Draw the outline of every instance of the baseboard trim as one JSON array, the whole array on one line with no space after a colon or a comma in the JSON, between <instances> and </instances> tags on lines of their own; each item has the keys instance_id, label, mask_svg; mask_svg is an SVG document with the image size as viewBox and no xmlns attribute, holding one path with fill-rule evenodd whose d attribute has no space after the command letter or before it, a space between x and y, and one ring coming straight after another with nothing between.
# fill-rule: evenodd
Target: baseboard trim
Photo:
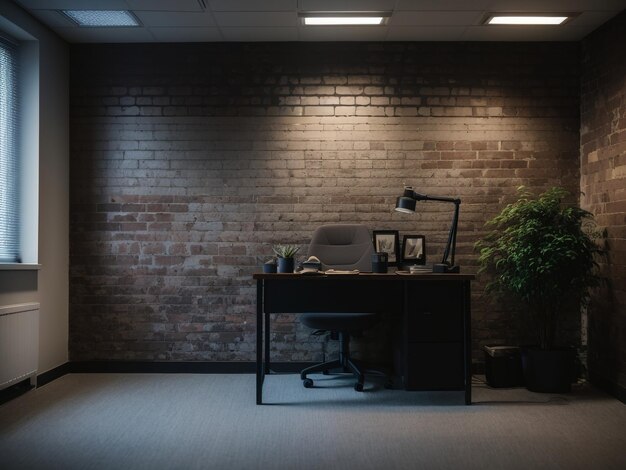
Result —
<instances>
[{"instance_id":1,"label":"baseboard trim","mask_svg":"<svg viewBox=\"0 0 626 470\"><path fill-rule=\"evenodd\" d=\"M129 361L79 361L71 363L71 373L165 373L218 374L241 374L256 373L256 363L251 361L223 362L151 362ZM298 372L305 367L315 364L307 362L276 362L271 365L272 370L283 373Z\"/></svg>"},{"instance_id":2,"label":"baseboard trim","mask_svg":"<svg viewBox=\"0 0 626 470\"><path fill-rule=\"evenodd\" d=\"M595 386L601 390L613 396L620 401L626 405L626 388L623 387L606 378L596 374L590 371L589 376L589 381Z\"/></svg>"},{"instance_id":3,"label":"baseboard trim","mask_svg":"<svg viewBox=\"0 0 626 470\"><path fill-rule=\"evenodd\" d=\"M69 361L48 371L38 375L36 379L37 387L43 386L71 372L71 365Z\"/></svg>"},{"instance_id":4,"label":"baseboard trim","mask_svg":"<svg viewBox=\"0 0 626 470\"><path fill-rule=\"evenodd\" d=\"M151 373L174 374L180 373L193 374L253 374L256 370L256 363L252 361L220 362L207 362L197 361L173 362L124 361L75 361L66 363L37 376L37 386L41 387L69 373ZM279 373L298 373L303 369L315 364L314 362L273 362L271 366L272 370ZM484 374L484 364L475 362L472 366L472 374ZM626 392L623 388L617 387L622 398L617 397L623 402L626 397ZM616 394L599 385L599 387L616 396Z\"/></svg>"},{"instance_id":5,"label":"baseboard trim","mask_svg":"<svg viewBox=\"0 0 626 470\"><path fill-rule=\"evenodd\" d=\"M14 384L4 389L0 390L0 406L22 395L35 387L31 386L30 379L26 379L22 381Z\"/></svg>"},{"instance_id":6,"label":"baseboard trim","mask_svg":"<svg viewBox=\"0 0 626 470\"><path fill-rule=\"evenodd\" d=\"M149 373L172 374L180 373L193 374L252 374L256 372L256 363L252 361L224 362L151 362L129 361L77 361L65 363L39 375L36 378L37 387L41 387L67 374L74 373ZM5 403L25 393L34 387L30 384L30 378L25 380L0 391L0 405ZM271 367L273 372L284 373L298 373L303 369L314 364L313 362L274 362Z\"/></svg>"}]
</instances>

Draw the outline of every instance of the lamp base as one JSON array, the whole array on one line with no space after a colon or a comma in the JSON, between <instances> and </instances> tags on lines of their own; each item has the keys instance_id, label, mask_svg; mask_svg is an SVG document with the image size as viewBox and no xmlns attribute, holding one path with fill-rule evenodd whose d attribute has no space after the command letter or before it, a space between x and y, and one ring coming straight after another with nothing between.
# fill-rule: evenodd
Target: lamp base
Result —
<instances>
[{"instance_id":1,"label":"lamp base","mask_svg":"<svg viewBox=\"0 0 626 470\"><path fill-rule=\"evenodd\" d=\"M447 264L442 263L438 263L433 265L433 273L460 273L460 266L456 265L452 266L450 266Z\"/></svg>"}]
</instances>

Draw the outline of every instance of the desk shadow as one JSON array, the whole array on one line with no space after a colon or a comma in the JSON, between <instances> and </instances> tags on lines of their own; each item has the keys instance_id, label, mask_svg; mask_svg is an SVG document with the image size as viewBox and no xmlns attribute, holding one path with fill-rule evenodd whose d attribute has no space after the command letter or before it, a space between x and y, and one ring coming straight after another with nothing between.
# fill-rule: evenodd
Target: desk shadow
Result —
<instances>
[{"instance_id":1,"label":"desk shadow","mask_svg":"<svg viewBox=\"0 0 626 470\"><path fill-rule=\"evenodd\" d=\"M367 378L363 392L353 391L355 380L351 376L332 375L313 375L314 387L310 389L303 388L294 376L296 383L283 384L278 395L282 396L272 403L277 391L266 390L264 404L273 406L358 407L364 406L405 407L466 407L463 391L407 391L400 389L385 389L383 381L373 378ZM553 394L532 392L523 387L509 388L491 388L484 381L474 380L472 387L472 405L466 406L468 410L479 408L514 406L565 406L583 402L590 402L611 400L611 397L586 384L573 386L571 394ZM327 390L331 396L325 397L321 395Z\"/></svg>"},{"instance_id":2,"label":"desk shadow","mask_svg":"<svg viewBox=\"0 0 626 470\"><path fill-rule=\"evenodd\" d=\"M570 404L570 400L565 397L557 396L559 397L548 397L547 399L539 400L490 400L477 400L472 402L472 406L503 406L518 405L525 406L548 405L564 406Z\"/></svg>"},{"instance_id":3,"label":"desk shadow","mask_svg":"<svg viewBox=\"0 0 626 470\"><path fill-rule=\"evenodd\" d=\"M271 402L273 394L269 389L264 394L264 404L272 406L297 406L352 407L382 406L387 407L413 407L432 406L436 407L459 406L464 407L464 392L454 391L440 391L436 392L412 391L384 388L384 381L366 381L364 391L358 392L353 390L355 379L348 379L338 376L328 375L330 376L313 376L315 387L307 389L294 389L294 393L287 397L283 388L282 397L275 402ZM333 394L328 397L320 397L325 390Z\"/></svg>"},{"instance_id":4,"label":"desk shadow","mask_svg":"<svg viewBox=\"0 0 626 470\"><path fill-rule=\"evenodd\" d=\"M323 408L361 408L373 407L394 408L445 408L449 407L462 408L465 406L463 397L457 398L442 398L438 400L429 399L425 400L408 397L401 399L391 399L385 398L371 400L345 399L335 399L331 398L325 399L321 399L317 398L309 400L276 402L264 402L263 406L290 407L298 406L302 407Z\"/></svg>"}]
</instances>

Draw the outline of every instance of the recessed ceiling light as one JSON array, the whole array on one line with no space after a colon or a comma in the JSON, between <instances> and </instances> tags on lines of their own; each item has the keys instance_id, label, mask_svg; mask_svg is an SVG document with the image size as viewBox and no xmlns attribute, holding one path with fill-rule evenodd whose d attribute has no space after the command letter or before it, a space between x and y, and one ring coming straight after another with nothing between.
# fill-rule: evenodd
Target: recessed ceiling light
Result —
<instances>
[{"instance_id":1,"label":"recessed ceiling light","mask_svg":"<svg viewBox=\"0 0 626 470\"><path fill-rule=\"evenodd\" d=\"M380 25L383 21L383 17L304 17L304 25Z\"/></svg>"},{"instance_id":2,"label":"recessed ceiling light","mask_svg":"<svg viewBox=\"0 0 626 470\"><path fill-rule=\"evenodd\" d=\"M350 26L359 25L383 25L391 14L390 12L308 12L299 14L303 21L303 24L309 26L340 25Z\"/></svg>"},{"instance_id":3,"label":"recessed ceiling light","mask_svg":"<svg viewBox=\"0 0 626 470\"><path fill-rule=\"evenodd\" d=\"M141 25L138 20L130 11L116 10L62 10L62 13L68 17L79 26L84 27L136 27Z\"/></svg>"},{"instance_id":4,"label":"recessed ceiling light","mask_svg":"<svg viewBox=\"0 0 626 470\"><path fill-rule=\"evenodd\" d=\"M569 20L573 17L579 15L576 13L555 13L551 14L541 13L489 13L485 19L484 23L491 25L560 25Z\"/></svg>"}]
</instances>

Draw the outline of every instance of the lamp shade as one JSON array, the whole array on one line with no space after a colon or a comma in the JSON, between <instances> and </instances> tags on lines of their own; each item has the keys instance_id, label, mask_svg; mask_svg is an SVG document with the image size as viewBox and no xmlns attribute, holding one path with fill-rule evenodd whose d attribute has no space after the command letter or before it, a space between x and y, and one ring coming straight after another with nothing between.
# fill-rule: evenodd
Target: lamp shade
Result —
<instances>
[{"instance_id":1,"label":"lamp shade","mask_svg":"<svg viewBox=\"0 0 626 470\"><path fill-rule=\"evenodd\" d=\"M416 208L416 200L410 197L402 196L398 197L396 202L395 211L406 213L414 213Z\"/></svg>"}]
</instances>

